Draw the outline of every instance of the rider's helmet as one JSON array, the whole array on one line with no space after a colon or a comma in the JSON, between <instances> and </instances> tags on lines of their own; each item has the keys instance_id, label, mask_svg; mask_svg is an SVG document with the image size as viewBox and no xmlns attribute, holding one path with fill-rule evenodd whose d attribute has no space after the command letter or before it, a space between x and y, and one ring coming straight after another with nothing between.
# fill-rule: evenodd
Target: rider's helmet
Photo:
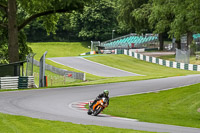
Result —
<instances>
[{"instance_id":1,"label":"rider's helmet","mask_svg":"<svg viewBox=\"0 0 200 133\"><path fill-rule=\"evenodd\" d=\"M107 97L109 95L109 91L108 90L104 90L103 94L104 93Z\"/></svg>"}]
</instances>

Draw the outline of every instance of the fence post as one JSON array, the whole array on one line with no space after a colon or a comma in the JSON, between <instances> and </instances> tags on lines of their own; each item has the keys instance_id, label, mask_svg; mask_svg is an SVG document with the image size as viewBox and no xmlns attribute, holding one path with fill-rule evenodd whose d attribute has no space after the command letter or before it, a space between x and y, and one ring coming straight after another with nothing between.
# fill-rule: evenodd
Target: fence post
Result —
<instances>
[{"instance_id":1,"label":"fence post","mask_svg":"<svg viewBox=\"0 0 200 133\"><path fill-rule=\"evenodd\" d=\"M83 77L83 81L86 81L86 74L84 73Z\"/></svg>"},{"instance_id":2,"label":"fence post","mask_svg":"<svg viewBox=\"0 0 200 133\"><path fill-rule=\"evenodd\" d=\"M51 75L51 87L53 84L53 80Z\"/></svg>"},{"instance_id":3,"label":"fence post","mask_svg":"<svg viewBox=\"0 0 200 133\"><path fill-rule=\"evenodd\" d=\"M45 87L45 78L44 80L45 72L45 57L47 53L47 50L40 59L40 70L39 83L39 87Z\"/></svg>"},{"instance_id":4,"label":"fence post","mask_svg":"<svg viewBox=\"0 0 200 133\"><path fill-rule=\"evenodd\" d=\"M64 86L66 83L66 76L64 74Z\"/></svg>"}]
</instances>

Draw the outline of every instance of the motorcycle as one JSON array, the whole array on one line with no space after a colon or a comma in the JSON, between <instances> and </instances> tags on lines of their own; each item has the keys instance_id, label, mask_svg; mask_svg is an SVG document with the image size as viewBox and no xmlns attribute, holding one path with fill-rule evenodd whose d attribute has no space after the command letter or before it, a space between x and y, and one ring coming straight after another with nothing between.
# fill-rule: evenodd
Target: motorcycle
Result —
<instances>
[{"instance_id":1,"label":"motorcycle","mask_svg":"<svg viewBox=\"0 0 200 133\"><path fill-rule=\"evenodd\" d=\"M103 98L97 101L95 105L94 103L93 107L90 107L91 103L90 101L89 103L89 108L87 113L89 114L87 115L92 115L92 113L95 117L96 116L105 109L108 105L108 99L104 97Z\"/></svg>"}]
</instances>

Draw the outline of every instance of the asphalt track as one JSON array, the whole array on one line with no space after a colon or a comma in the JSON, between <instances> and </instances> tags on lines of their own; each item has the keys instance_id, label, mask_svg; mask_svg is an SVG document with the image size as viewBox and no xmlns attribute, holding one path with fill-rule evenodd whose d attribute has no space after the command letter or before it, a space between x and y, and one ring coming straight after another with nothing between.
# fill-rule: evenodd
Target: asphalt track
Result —
<instances>
[{"instance_id":1,"label":"asphalt track","mask_svg":"<svg viewBox=\"0 0 200 133\"><path fill-rule=\"evenodd\" d=\"M88 60L82 57L58 57L54 58L48 58L48 59L60 64L68 66L84 72L90 73L94 75L106 77L115 77L132 76L139 76L139 74L137 74L125 71L111 67L107 66L94 62Z\"/></svg>"},{"instance_id":2,"label":"asphalt track","mask_svg":"<svg viewBox=\"0 0 200 133\"><path fill-rule=\"evenodd\" d=\"M193 75L188 76L174 77L169 78L130 82L116 83L96 85L85 86L64 88L44 89L38 90L27 90L21 91L1 92L0 95L0 112L16 115L21 115L36 118L51 120L55 120L67 122L71 122L80 124L108 126L111 127L124 128L140 130L151 131L163 132L180 133L200 133L200 129L196 128L183 127L177 126L168 125L151 123L145 122L140 122L136 120L121 118L114 117L101 114L96 117L87 115L86 111L79 110L75 105L81 102L85 102L89 101L93 99L101 92L105 89L109 89L111 97L123 95L126 95L142 93L154 92L192 84L200 82L200 75Z\"/></svg>"}]
</instances>

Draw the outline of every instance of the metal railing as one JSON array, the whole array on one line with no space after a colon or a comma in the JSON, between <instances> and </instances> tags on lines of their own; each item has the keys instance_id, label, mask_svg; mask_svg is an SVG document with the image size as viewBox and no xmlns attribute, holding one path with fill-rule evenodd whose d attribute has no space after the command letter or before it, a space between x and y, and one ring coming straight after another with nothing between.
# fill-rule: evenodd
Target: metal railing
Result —
<instances>
[{"instance_id":1,"label":"metal railing","mask_svg":"<svg viewBox=\"0 0 200 133\"><path fill-rule=\"evenodd\" d=\"M59 75L61 75L75 79L80 80L86 81L84 80L86 80L85 77L85 73L78 72L68 71L63 69L57 68L51 65L47 64L45 64L45 69L50 71ZM39 61L35 60L34 59L33 64L39 67L40 65Z\"/></svg>"},{"instance_id":2,"label":"metal railing","mask_svg":"<svg viewBox=\"0 0 200 133\"><path fill-rule=\"evenodd\" d=\"M111 39L107 41L101 42L101 45L112 42L118 40L132 36L137 36L137 34L135 33L130 33L130 34L119 37L112 39Z\"/></svg>"},{"instance_id":3,"label":"metal railing","mask_svg":"<svg viewBox=\"0 0 200 133\"><path fill-rule=\"evenodd\" d=\"M134 44L139 45L141 45L155 43L158 41L158 34L154 34L148 33L144 35L138 35L134 33L133 33L120 37L110 40L100 43L102 44L100 45L105 47L106 48L110 48L108 49L113 48L119 48L117 47L121 46L125 48L128 48L131 44L132 43L124 42L120 42L120 44L116 42L115 41L119 40L133 36L145 36L144 38L148 37L153 36L157 37L157 39L148 41L146 42L138 42ZM113 47L108 45L110 44L107 43L112 43L116 45ZM128 46L123 46L126 44ZM142 46L138 46L136 47L140 47Z\"/></svg>"}]
</instances>

